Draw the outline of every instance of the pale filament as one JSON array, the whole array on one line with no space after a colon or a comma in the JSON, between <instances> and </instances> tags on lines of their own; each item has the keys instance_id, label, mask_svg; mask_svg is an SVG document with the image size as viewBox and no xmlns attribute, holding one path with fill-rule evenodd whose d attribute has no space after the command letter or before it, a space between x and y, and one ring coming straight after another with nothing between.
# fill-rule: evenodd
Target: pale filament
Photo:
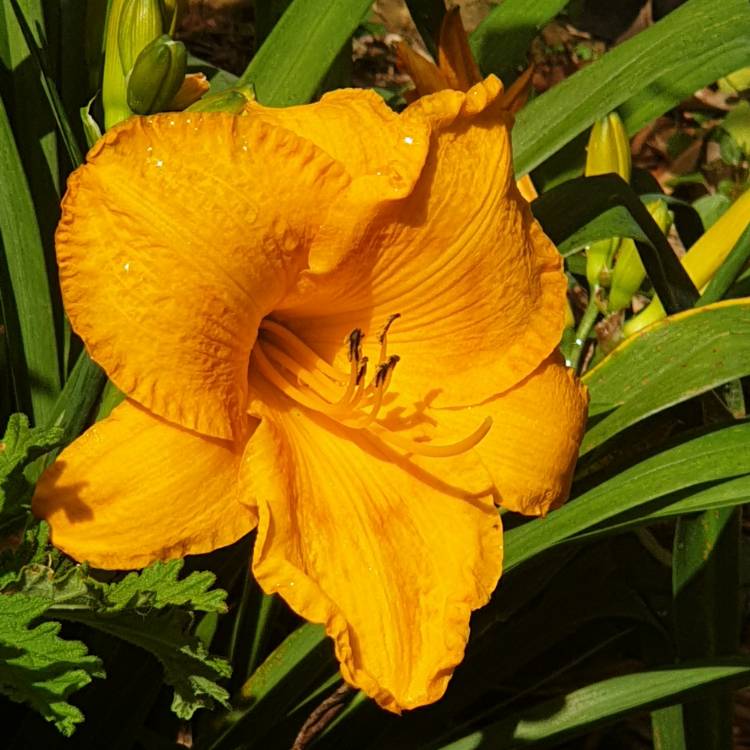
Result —
<instances>
[{"instance_id":1,"label":"pale filament","mask_svg":"<svg viewBox=\"0 0 750 750\"><path fill-rule=\"evenodd\" d=\"M400 357L387 354L387 337L389 328L400 315L396 314L389 317L378 337L380 345L379 358L372 380L366 384L368 364L367 357L363 356L361 344L364 335L360 329L354 329L347 338L350 371L347 375L327 362L289 330L277 322L266 319L260 325L259 338L253 353L254 360L261 374L284 394L304 407L323 414L349 428L360 430L391 446L415 455L434 457L448 457L458 455L475 447L486 435L492 424L491 418L486 418L475 431L455 443L438 445L425 441L416 441L405 437L377 421Z\"/></svg>"}]
</instances>

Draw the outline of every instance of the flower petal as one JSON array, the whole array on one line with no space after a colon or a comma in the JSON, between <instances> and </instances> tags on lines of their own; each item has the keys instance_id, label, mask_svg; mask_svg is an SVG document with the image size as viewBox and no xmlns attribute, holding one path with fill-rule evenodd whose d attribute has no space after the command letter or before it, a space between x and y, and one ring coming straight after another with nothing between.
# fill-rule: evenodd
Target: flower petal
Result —
<instances>
[{"instance_id":1,"label":"flower petal","mask_svg":"<svg viewBox=\"0 0 750 750\"><path fill-rule=\"evenodd\" d=\"M33 502L33 512L50 523L54 544L76 559L107 569L126 569L142 567L155 560L206 552L232 543L251 530L257 522L257 510L239 505L237 478L244 442L232 443L204 437L169 424L129 401L125 401L106 419L96 424L68 447L39 480Z\"/></svg>"},{"instance_id":2,"label":"flower petal","mask_svg":"<svg viewBox=\"0 0 750 750\"><path fill-rule=\"evenodd\" d=\"M342 168L309 143L286 131L249 118L220 114L177 113L130 119L112 130L89 152L88 163L71 176L56 239L61 283L67 313L90 353L122 391L158 415L183 426L214 437L231 438L241 426L246 398L248 360L260 319L271 309L307 261L307 253L326 206L349 180Z\"/></svg>"},{"instance_id":3,"label":"flower petal","mask_svg":"<svg viewBox=\"0 0 750 750\"><path fill-rule=\"evenodd\" d=\"M398 41L395 46L399 67L408 74L415 86L414 93L419 97L452 87L446 77L436 64L416 51L405 41Z\"/></svg>"},{"instance_id":4,"label":"flower petal","mask_svg":"<svg viewBox=\"0 0 750 750\"><path fill-rule=\"evenodd\" d=\"M467 434L476 427L477 422L488 417L493 421L491 429L474 449L492 477L497 493L497 502L511 510L529 515L543 515L562 504L568 497L579 446L585 428L588 402L587 390L564 363L559 353L555 352L528 377L504 393L469 409L428 409L423 416L424 424L408 433L412 439L429 439L439 442L449 436ZM387 422L392 429L414 423L414 416L406 412Z\"/></svg>"},{"instance_id":5,"label":"flower petal","mask_svg":"<svg viewBox=\"0 0 750 750\"><path fill-rule=\"evenodd\" d=\"M487 601L501 573L502 539L499 516L489 496L473 497L369 441L365 432L344 429L267 391L264 404L250 405L264 416L248 445L243 482L253 500L257 500L260 519L253 566L255 576L266 592L278 592L296 612L310 621L323 623L333 640L344 678L370 695L383 707L395 712L433 702L443 694L455 666L461 661L468 634L469 613ZM457 478L460 462L432 458L432 463L448 462L441 470Z\"/></svg>"},{"instance_id":6,"label":"flower petal","mask_svg":"<svg viewBox=\"0 0 750 750\"><path fill-rule=\"evenodd\" d=\"M447 11L442 21L438 48L439 58L439 68L449 83L450 88L466 91L483 79L470 48L467 34L461 19L460 8L455 6Z\"/></svg>"},{"instance_id":7,"label":"flower petal","mask_svg":"<svg viewBox=\"0 0 750 750\"><path fill-rule=\"evenodd\" d=\"M370 334L365 353L377 361L377 332L393 313L402 315L389 334L389 350L402 358L393 379L393 389L412 403L436 391L436 405L464 405L478 402L510 388L533 371L557 345L563 327L566 284L559 255L534 219L513 181L509 132L512 116L502 109L502 85L492 77L465 93L448 90L423 98L403 112L402 123L413 124L415 134L429 129L428 154L409 193L401 197L372 189L366 194L357 190L358 177L327 220L339 224L324 231L331 240L311 255L310 271L301 273L296 291L276 307L273 315L323 356L345 365L344 337L356 326ZM417 134L409 147L417 147L412 167L423 164L425 145ZM412 175L414 169L403 168L400 173ZM370 125L363 121L361 128L366 134Z\"/></svg>"},{"instance_id":8,"label":"flower petal","mask_svg":"<svg viewBox=\"0 0 750 750\"><path fill-rule=\"evenodd\" d=\"M486 406L495 426L476 449L495 480L500 503L511 510L528 515L543 515L562 504L568 498L579 447L586 426L588 391L565 364L559 353L555 352L529 376L510 390L476 409L481 413Z\"/></svg>"}]
</instances>

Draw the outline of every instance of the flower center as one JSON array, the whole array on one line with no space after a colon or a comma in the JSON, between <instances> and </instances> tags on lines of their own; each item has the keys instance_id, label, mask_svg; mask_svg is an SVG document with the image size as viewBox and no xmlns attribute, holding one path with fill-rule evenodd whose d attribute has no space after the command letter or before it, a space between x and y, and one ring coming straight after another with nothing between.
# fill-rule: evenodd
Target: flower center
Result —
<instances>
[{"instance_id":1,"label":"flower center","mask_svg":"<svg viewBox=\"0 0 750 750\"><path fill-rule=\"evenodd\" d=\"M434 457L448 457L461 454L476 446L489 431L493 421L489 417L471 434L449 445L436 445L429 441L419 441L408 438L387 427L379 417L397 365L401 359L396 355L388 353L388 332L400 314L390 316L378 336L380 346L377 364L373 367L362 351L363 331L357 328L351 331L345 342L349 364L349 373L344 372L326 361L286 327L270 319L264 319L260 324L258 340L254 352L254 359L261 374L290 399L351 429L363 430L389 445L413 454Z\"/></svg>"}]
</instances>

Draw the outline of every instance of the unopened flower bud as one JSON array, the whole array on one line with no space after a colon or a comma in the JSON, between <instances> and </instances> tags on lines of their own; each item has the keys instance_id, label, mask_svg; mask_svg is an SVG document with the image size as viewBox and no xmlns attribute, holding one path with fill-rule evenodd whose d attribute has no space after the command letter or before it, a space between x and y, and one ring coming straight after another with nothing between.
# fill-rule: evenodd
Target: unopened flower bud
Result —
<instances>
[{"instance_id":1,"label":"unopened flower bud","mask_svg":"<svg viewBox=\"0 0 750 750\"><path fill-rule=\"evenodd\" d=\"M682 264L696 287L701 291L722 264L750 222L750 189L740 196L720 218L701 236L681 259ZM655 296L649 306L639 314L627 321L623 329L626 336L631 335L651 324L665 317L666 313L659 299Z\"/></svg>"},{"instance_id":2,"label":"unopened flower bud","mask_svg":"<svg viewBox=\"0 0 750 750\"><path fill-rule=\"evenodd\" d=\"M622 121L617 113L613 112L594 123L588 142L585 176L615 173L622 177L626 182L630 180L631 166L631 159L629 142ZM586 274L590 288L608 285L611 276L613 257L620 244L620 240L615 238L610 240L602 240L594 243L586 250Z\"/></svg>"},{"instance_id":3,"label":"unopened flower bud","mask_svg":"<svg viewBox=\"0 0 750 750\"><path fill-rule=\"evenodd\" d=\"M127 93L128 106L134 113L144 115L166 110L180 88L184 80L187 61L186 47L180 42L176 42L165 34L154 40L143 49L136 60L129 78Z\"/></svg>"},{"instance_id":4,"label":"unopened flower bud","mask_svg":"<svg viewBox=\"0 0 750 750\"><path fill-rule=\"evenodd\" d=\"M643 282L646 272L633 239L623 239L618 252L612 276L608 302L608 308L610 312L616 312L628 306ZM657 199L648 203L646 207L665 236L670 230L672 218L665 201Z\"/></svg>"},{"instance_id":5,"label":"unopened flower bud","mask_svg":"<svg viewBox=\"0 0 750 750\"><path fill-rule=\"evenodd\" d=\"M118 30L118 47L123 74L127 76L133 67L142 50L151 42L163 33L163 19L161 5L159 0L126 0L122 8Z\"/></svg>"},{"instance_id":6,"label":"unopened flower bud","mask_svg":"<svg viewBox=\"0 0 750 750\"><path fill-rule=\"evenodd\" d=\"M628 183L630 179L631 169L631 157L629 141L622 121L616 111L595 122L588 141L585 175L590 176L611 173L615 173L622 177Z\"/></svg>"},{"instance_id":7,"label":"unopened flower bud","mask_svg":"<svg viewBox=\"0 0 750 750\"><path fill-rule=\"evenodd\" d=\"M105 59L102 92L105 120L105 125L107 129L130 116L132 112L127 103L128 76L136 59L144 47L163 32L163 21L160 0L111 0L107 21L105 44Z\"/></svg>"}]
</instances>

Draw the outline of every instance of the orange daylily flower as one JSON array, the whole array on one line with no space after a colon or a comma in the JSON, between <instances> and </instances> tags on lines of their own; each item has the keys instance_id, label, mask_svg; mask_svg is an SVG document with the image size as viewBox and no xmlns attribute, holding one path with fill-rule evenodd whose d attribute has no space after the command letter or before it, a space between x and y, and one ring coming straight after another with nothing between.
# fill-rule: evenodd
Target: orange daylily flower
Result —
<instances>
[{"instance_id":1,"label":"orange daylily flower","mask_svg":"<svg viewBox=\"0 0 750 750\"><path fill-rule=\"evenodd\" d=\"M565 501L584 421L587 397L556 351L564 321L566 284L559 255L533 218L512 179L509 113L503 108L502 84L493 76L464 93L449 90L422 99L397 116L371 91L336 91L311 105L276 110L249 103L245 114L181 113L130 119L109 131L70 179L56 241L66 311L90 354L129 399L65 450L39 483L33 509L50 523L54 543L73 557L103 568L122 569L227 545L258 525L252 571L265 592L278 592L299 615L324 625L333 640L344 678L393 712L429 703L440 698L466 647L470 612L486 603L501 573L502 535L496 504L538 515Z\"/></svg>"},{"instance_id":2,"label":"orange daylily flower","mask_svg":"<svg viewBox=\"0 0 750 750\"><path fill-rule=\"evenodd\" d=\"M442 22L438 43L438 65L419 54L403 41L396 44L397 56L400 64L410 76L415 86L412 95L416 94L415 98L447 89L466 91L483 79L471 51L467 34L461 18L460 7L456 6L446 11ZM534 67L529 67L523 74L519 76L503 95L504 108L514 114L524 106L527 100ZM523 197L530 202L537 198L538 194L529 175L525 175L517 181L517 186Z\"/></svg>"}]
</instances>

